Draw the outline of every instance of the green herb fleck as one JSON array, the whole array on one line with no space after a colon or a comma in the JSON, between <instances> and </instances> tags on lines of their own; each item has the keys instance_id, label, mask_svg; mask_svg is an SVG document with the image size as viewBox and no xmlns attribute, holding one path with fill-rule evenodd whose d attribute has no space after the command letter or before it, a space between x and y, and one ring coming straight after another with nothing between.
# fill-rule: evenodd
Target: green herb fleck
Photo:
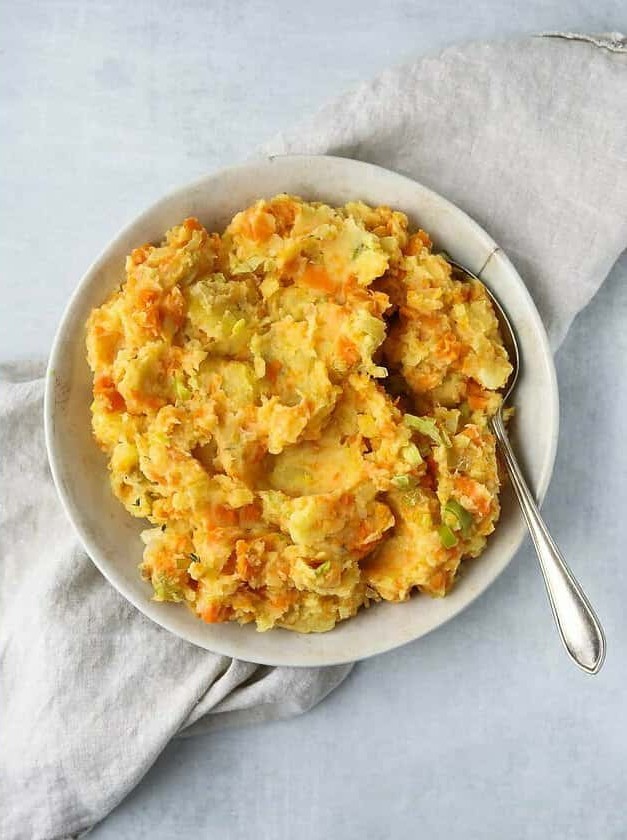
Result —
<instances>
[{"instance_id":1,"label":"green herb fleck","mask_svg":"<svg viewBox=\"0 0 627 840\"><path fill-rule=\"evenodd\" d=\"M192 552L189 555L190 559L194 562L200 562L200 558L199 557L196 553Z\"/></svg>"},{"instance_id":2,"label":"green herb fleck","mask_svg":"<svg viewBox=\"0 0 627 840\"><path fill-rule=\"evenodd\" d=\"M137 498L134 503L134 507L135 506L139 507L141 504L141 499L139 498Z\"/></svg>"}]
</instances>

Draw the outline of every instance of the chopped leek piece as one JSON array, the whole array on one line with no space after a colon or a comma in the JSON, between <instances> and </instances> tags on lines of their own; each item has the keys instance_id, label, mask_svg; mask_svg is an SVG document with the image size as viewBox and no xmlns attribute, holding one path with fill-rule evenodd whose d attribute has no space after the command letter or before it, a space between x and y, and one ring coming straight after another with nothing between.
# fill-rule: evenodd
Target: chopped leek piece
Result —
<instances>
[{"instance_id":1,"label":"chopped leek piece","mask_svg":"<svg viewBox=\"0 0 627 840\"><path fill-rule=\"evenodd\" d=\"M316 575L319 576L325 574L330 570L331 564L331 560L327 560L324 562L314 570Z\"/></svg>"},{"instance_id":2,"label":"chopped leek piece","mask_svg":"<svg viewBox=\"0 0 627 840\"><path fill-rule=\"evenodd\" d=\"M404 423L410 428L419 432L424 435L430 437L433 441L439 445L451 446L451 441L445 430L440 430L437 425L434 419L429 417L420 417L410 414L404 414Z\"/></svg>"},{"instance_id":3,"label":"chopped leek piece","mask_svg":"<svg viewBox=\"0 0 627 840\"><path fill-rule=\"evenodd\" d=\"M231 337L237 337L241 335L245 332L246 324L245 319L241 318L236 321L231 329Z\"/></svg>"},{"instance_id":4,"label":"chopped leek piece","mask_svg":"<svg viewBox=\"0 0 627 840\"><path fill-rule=\"evenodd\" d=\"M416 483L414 479L410 476L406 474L401 474L393 476L390 480L394 487L401 490L408 490L413 488Z\"/></svg>"},{"instance_id":5,"label":"chopped leek piece","mask_svg":"<svg viewBox=\"0 0 627 840\"><path fill-rule=\"evenodd\" d=\"M190 399L191 395L191 391L186 387L184 383L183 378L180 374L177 374L174 379L174 385L175 395L177 400L182 401Z\"/></svg>"},{"instance_id":6,"label":"chopped leek piece","mask_svg":"<svg viewBox=\"0 0 627 840\"><path fill-rule=\"evenodd\" d=\"M445 514L448 514L456 519L459 527L465 536L466 536L473 522L473 515L456 500L451 498L446 503L443 510Z\"/></svg>"},{"instance_id":7,"label":"chopped leek piece","mask_svg":"<svg viewBox=\"0 0 627 840\"><path fill-rule=\"evenodd\" d=\"M457 538L451 528L447 525L443 523L439 529L439 535L441 542L444 547L448 549L452 548L456 546L458 542Z\"/></svg>"},{"instance_id":8,"label":"chopped leek piece","mask_svg":"<svg viewBox=\"0 0 627 840\"><path fill-rule=\"evenodd\" d=\"M412 466L417 466L424 462L418 448L414 443L410 443L401 450L401 454L405 461Z\"/></svg>"},{"instance_id":9,"label":"chopped leek piece","mask_svg":"<svg viewBox=\"0 0 627 840\"><path fill-rule=\"evenodd\" d=\"M166 575L160 575L153 582L154 596L154 600L159 601L171 601L180 602L183 598L179 587L176 582L171 580Z\"/></svg>"}]
</instances>

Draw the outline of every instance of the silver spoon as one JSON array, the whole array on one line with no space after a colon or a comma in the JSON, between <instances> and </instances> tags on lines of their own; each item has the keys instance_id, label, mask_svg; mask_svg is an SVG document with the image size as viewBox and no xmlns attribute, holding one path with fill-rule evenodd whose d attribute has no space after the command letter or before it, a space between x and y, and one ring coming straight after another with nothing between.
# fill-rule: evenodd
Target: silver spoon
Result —
<instances>
[{"instance_id":1,"label":"silver spoon","mask_svg":"<svg viewBox=\"0 0 627 840\"><path fill-rule=\"evenodd\" d=\"M581 587L568 567L558 547L552 538L523 475L506 433L501 407L490 421L490 426L495 436L536 550L554 618L563 643L568 653L577 665L590 674L599 673L605 659L606 641L600 622ZM443 254L453 267L463 274L482 283L491 300L500 323L502 338L513 368L512 373L504 389L503 405L511 395L517 382L520 364L520 353L514 330L503 308L493 294L477 276L451 258L448 254Z\"/></svg>"}]
</instances>

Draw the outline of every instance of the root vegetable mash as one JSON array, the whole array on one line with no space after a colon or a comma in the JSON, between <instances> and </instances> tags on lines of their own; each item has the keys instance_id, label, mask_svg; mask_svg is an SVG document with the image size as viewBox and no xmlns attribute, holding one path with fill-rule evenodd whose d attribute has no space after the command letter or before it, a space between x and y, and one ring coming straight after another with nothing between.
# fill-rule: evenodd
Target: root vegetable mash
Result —
<instances>
[{"instance_id":1,"label":"root vegetable mash","mask_svg":"<svg viewBox=\"0 0 627 840\"><path fill-rule=\"evenodd\" d=\"M279 626L303 632L325 631L376 600L403 601L415 590L443 597L453 584L461 559L480 554L499 514L496 444L486 424L501 402L499 393L511 370L490 301L481 283L456 281L448 261L432 251L429 236L421 230L411 234L404 214L355 202L338 209L282 194L238 212L222 235L210 233L193 217L169 230L160 246L144 245L127 257L125 282L87 321L88 360L94 374L93 432L108 458L112 490L131 515L148 520L141 573L153 585L155 600L184 602L205 622L255 622L260 631Z\"/></svg>"}]
</instances>

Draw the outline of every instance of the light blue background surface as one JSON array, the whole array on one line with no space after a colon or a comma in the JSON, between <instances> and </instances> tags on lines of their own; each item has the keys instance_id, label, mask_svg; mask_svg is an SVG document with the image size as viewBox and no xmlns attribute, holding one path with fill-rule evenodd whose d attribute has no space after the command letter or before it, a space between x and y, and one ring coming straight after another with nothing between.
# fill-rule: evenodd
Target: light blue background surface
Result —
<instances>
[{"instance_id":1,"label":"light blue background surface","mask_svg":"<svg viewBox=\"0 0 627 840\"><path fill-rule=\"evenodd\" d=\"M165 840L174 837L219 837L257 840L414 837L453 840L539 838L602 840L626 837L627 711L625 512L627 485L625 359L627 355L627 260L625 256L592 304L579 316L557 358L563 423L555 474L544 509L553 531L604 620L609 642L607 665L597 678L588 678L570 665L556 637L532 551L527 545L490 591L453 622L413 645L358 665L348 681L320 706L299 719L173 742L132 795L92 835L99 840ZM627 30L627 8L622 0L509 2L505 0L353 2L91 2L3 3L0 49L1 134L0 249L2 304L0 311L0 360L45 355L66 299L89 262L121 225L173 186L250 155L254 148L331 98L387 66L462 40L503 37L550 29L592 31Z\"/></svg>"}]
</instances>

